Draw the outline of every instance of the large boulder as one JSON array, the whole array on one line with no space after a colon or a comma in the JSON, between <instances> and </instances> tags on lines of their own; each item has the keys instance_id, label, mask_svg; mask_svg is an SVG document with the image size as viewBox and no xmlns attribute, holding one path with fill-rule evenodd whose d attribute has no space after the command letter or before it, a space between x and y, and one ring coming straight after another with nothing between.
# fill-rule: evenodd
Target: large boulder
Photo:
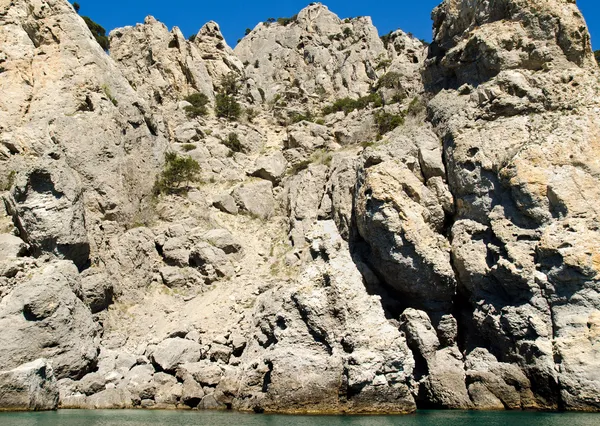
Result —
<instances>
[{"instance_id":1,"label":"large boulder","mask_svg":"<svg viewBox=\"0 0 600 426\"><path fill-rule=\"evenodd\" d=\"M97 345L94 340L97 330L88 307L81 300L81 284L77 269L71 261L56 261L29 271L30 277L24 277L12 291L2 299L0 306L0 365L8 369L12 368L42 356L51 360L56 378L77 378L83 376L93 365L97 356Z\"/></svg>"},{"instance_id":2,"label":"large boulder","mask_svg":"<svg viewBox=\"0 0 600 426\"><path fill-rule=\"evenodd\" d=\"M22 256L27 253L28 246L22 239L13 235L9 234L0 234L0 261L14 259Z\"/></svg>"},{"instance_id":3,"label":"large boulder","mask_svg":"<svg viewBox=\"0 0 600 426\"><path fill-rule=\"evenodd\" d=\"M81 277L83 295L83 299L93 313L97 313L106 309L113 301L114 287L111 276L104 271L100 271L94 268L84 271Z\"/></svg>"},{"instance_id":4,"label":"large boulder","mask_svg":"<svg viewBox=\"0 0 600 426\"><path fill-rule=\"evenodd\" d=\"M193 362L199 361L201 356L201 347L198 343L182 338L170 338L163 341L154 348L152 352L152 360L163 370L169 372L174 372L178 365Z\"/></svg>"},{"instance_id":5,"label":"large boulder","mask_svg":"<svg viewBox=\"0 0 600 426\"><path fill-rule=\"evenodd\" d=\"M258 180L241 185L233 191L232 195L240 208L249 214L263 220L269 219L274 213L275 204L273 196L273 185L270 181Z\"/></svg>"},{"instance_id":6,"label":"large boulder","mask_svg":"<svg viewBox=\"0 0 600 426\"><path fill-rule=\"evenodd\" d=\"M7 371L0 371L0 411L32 411L53 410L58 407L59 397L59 391L55 377L54 377L52 368L47 360L43 359L39 359Z\"/></svg>"}]
</instances>

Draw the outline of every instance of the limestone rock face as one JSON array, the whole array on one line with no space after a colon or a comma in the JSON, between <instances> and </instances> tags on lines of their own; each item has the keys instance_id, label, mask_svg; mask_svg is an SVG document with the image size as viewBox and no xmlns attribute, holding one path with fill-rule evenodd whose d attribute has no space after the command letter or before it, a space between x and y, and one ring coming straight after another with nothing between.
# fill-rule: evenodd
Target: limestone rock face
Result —
<instances>
[{"instance_id":1,"label":"limestone rock face","mask_svg":"<svg viewBox=\"0 0 600 426\"><path fill-rule=\"evenodd\" d=\"M505 0L498 2L477 1L472 3L459 0L445 1L433 11L434 35L425 82L433 87L457 87L465 83L478 84L496 76L503 70L518 69L532 71L541 71L556 66L560 68L575 66L593 67L593 57L588 30L581 13L574 2L567 0L554 0L539 4L523 0Z\"/></svg>"},{"instance_id":2,"label":"limestone rock face","mask_svg":"<svg viewBox=\"0 0 600 426\"><path fill-rule=\"evenodd\" d=\"M215 22L208 22L191 41L148 16L144 23L111 31L110 57L99 48L85 24L66 0L0 0L0 348L0 395L0 409L49 409L64 408L234 409L261 412L316 413L407 413L419 408L485 409L557 409L599 411L600 249L599 222L600 131L598 73L583 19L572 0L445 0L434 12L434 38L430 47L401 30L379 37L369 18L340 19L319 2L310 5L294 17L259 24L231 51ZM198 161L198 177L162 193L154 190L166 151ZM227 88L241 109L238 121L216 116L216 92L225 90L224 76L236 81ZM206 115L191 116L185 96L198 92L207 95Z\"/></svg>"},{"instance_id":3,"label":"limestone rock face","mask_svg":"<svg viewBox=\"0 0 600 426\"><path fill-rule=\"evenodd\" d=\"M30 277L16 275L14 289L5 296L0 304L0 342L3 349L0 353L0 365L10 369L31 361L40 356L51 359L55 376L60 379L67 377L75 378L81 376L91 368L97 357L97 346L94 340L96 333L96 327L92 320L91 313L81 300L81 284L77 269L70 261L58 261L53 263L29 268Z\"/></svg>"},{"instance_id":4,"label":"limestone rock face","mask_svg":"<svg viewBox=\"0 0 600 426\"><path fill-rule=\"evenodd\" d=\"M86 226L82 187L75 173L70 168L66 167L62 170L55 171L49 168L35 168L28 173L23 175L15 184L13 196L9 201L9 209L14 217L21 238L29 242L30 249L33 255L38 256L44 253L51 253L59 257L71 260L81 269L89 264L90 250Z\"/></svg>"},{"instance_id":5,"label":"limestone rock face","mask_svg":"<svg viewBox=\"0 0 600 426\"><path fill-rule=\"evenodd\" d=\"M308 412L412 412L415 404L406 382L414 365L404 338L386 319L377 299L366 292L360 273L350 258L346 244L340 236L333 221L321 221L308 234L311 252L316 260L302 272L294 285L269 291L259 301L259 315L256 319L256 336L244 354L248 360L243 382L243 396L233 402L243 409L255 408L267 411Z\"/></svg>"},{"instance_id":6,"label":"limestone rock face","mask_svg":"<svg viewBox=\"0 0 600 426\"><path fill-rule=\"evenodd\" d=\"M435 36L425 74L430 87L459 89L438 92L429 105L429 113L444 144L449 184L456 200L456 213L452 231L452 254L459 281L459 292L472 306L468 342L488 348L498 361L518 365L531 382L535 398L512 398L511 405L597 410L598 383L594 371L598 361L591 355L599 343L593 332L598 314L599 271L597 257L597 211L584 200L598 200L598 147L596 140L600 123L597 116L597 68L593 64L589 38L583 18L572 1L552 1L541 4L517 1L495 2L446 1L434 12ZM473 384L477 404L495 404L481 392L481 386ZM497 399L503 397L487 386Z\"/></svg>"},{"instance_id":7,"label":"limestone rock face","mask_svg":"<svg viewBox=\"0 0 600 426\"><path fill-rule=\"evenodd\" d=\"M369 85L377 82L377 67L379 62L387 59L387 53L370 18L363 17L344 21L339 18L320 3L313 3L302 11L288 23L261 23L235 47L234 52L246 65L245 72L250 84L253 88L252 97L259 102L271 101L276 96L293 96L293 92L300 97L319 97L325 95L340 97L361 95L368 91Z\"/></svg>"},{"instance_id":8,"label":"limestone rock face","mask_svg":"<svg viewBox=\"0 0 600 426\"><path fill-rule=\"evenodd\" d=\"M165 146L158 123L114 63L96 43L87 27L68 2L62 0L4 2L0 4L3 17L0 29L0 41L3 47L0 89L4 95L0 101L0 131L10 147L9 165L1 170L15 174L15 183L11 189L11 213L25 240L31 235L34 255L49 252L60 257L73 260L80 268L89 263L88 257L98 257L103 236L101 221L115 221L123 224L132 220L134 215L144 210L153 182L148 177L154 175L161 162Z\"/></svg>"},{"instance_id":9,"label":"limestone rock face","mask_svg":"<svg viewBox=\"0 0 600 426\"><path fill-rule=\"evenodd\" d=\"M30 363L24 364L18 367L8 371L0 371L0 411L34 411L53 410L58 407L59 397L58 387L52 369L47 360L43 359L39 359Z\"/></svg>"},{"instance_id":10,"label":"limestone rock face","mask_svg":"<svg viewBox=\"0 0 600 426\"><path fill-rule=\"evenodd\" d=\"M371 248L369 260L390 286L411 300L413 305L425 307L430 310L442 310L450 308L456 287L456 283L450 260L450 245L441 233L444 223L444 210L433 192L429 190L407 166L391 162L384 162L364 170L364 181L360 182L357 199L357 224L361 236Z\"/></svg>"},{"instance_id":11,"label":"limestone rock face","mask_svg":"<svg viewBox=\"0 0 600 426\"><path fill-rule=\"evenodd\" d=\"M113 31L110 35L111 57L121 65L125 76L138 93L150 104L160 107L170 101L180 102L186 96L196 92L204 93L210 98L214 98L212 79L208 72L203 59L203 54L194 43L188 42L177 27L169 31L165 25L148 15L143 24L139 24L134 27L126 27Z\"/></svg>"}]
</instances>

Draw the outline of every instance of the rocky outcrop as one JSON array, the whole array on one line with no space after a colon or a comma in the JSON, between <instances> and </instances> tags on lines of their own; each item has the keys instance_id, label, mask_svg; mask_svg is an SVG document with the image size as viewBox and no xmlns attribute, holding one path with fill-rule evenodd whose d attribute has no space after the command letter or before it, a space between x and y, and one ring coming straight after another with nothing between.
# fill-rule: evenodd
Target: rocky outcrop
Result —
<instances>
[{"instance_id":1,"label":"rocky outcrop","mask_svg":"<svg viewBox=\"0 0 600 426\"><path fill-rule=\"evenodd\" d=\"M536 406L596 411L598 384L593 373L596 363L588 350L598 344L593 332L598 310L598 262L594 260L597 252L597 213L588 200L597 199L597 147L593 135L598 133L596 73L585 22L573 2L559 1L537 4L515 1L497 3L445 1L434 13L435 35L426 70L426 83L432 88L444 87L458 90L440 91L429 104L429 114L444 145L450 187L456 200L456 213L452 230L452 255L459 282L459 295L472 306L465 314L463 326L469 331L463 344L470 352L475 345L487 348L499 361L517 365L530 380ZM491 402L477 390L477 398ZM532 404L530 397L521 406Z\"/></svg>"},{"instance_id":2,"label":"rocky outcrop","mask_svg":"<svg viewBox=\"0 0 600 426\"><path fill-rule=\"evenodd\" d=\"M144 23L111 31L110 56L103 52L66 0L0 2L0 164L0 366L0 407L14 409L91 408L220 409L298 413L406 413L422 408L600 410L597 351L600 316L598 244L598 77L584 21L572 1L446 0L434 12L434 39L430 48L400 29L380 38L368 18L340 19L321 4L311 4L295 17L260 23L231 51L215 22L208 22L190 41L149 16ZM160 194L153 190L166 150L198 161L198 177ZM215 114L215 93L224 90L224 76L232 80L228 93L242 111L237 122ZM198 92L207 95L206 115L191 116L185 96Z\"/></svg>"},{"instance_id":3,"label":"rocky outcrop","mask_svg":"<svg viewBox=\"0 0 600 426\"><path fill-rule=\"evenodd\" d=\"M377 298L367 293L360 273L349 255L346 242L341 239L333 221L322 221L308 232L310 250L315 262L300 274L297 282L291 287L273 289L260 298L256 323L256 338L246 351L247 365L243 375L241 398L234 402L234 407L259 411L314 412L412 412L415 407L408 385L413 365L406 342L397 329L388 322Z\"/></svg>"},{"instance_id":4,"label":"rocky outcrop","mask_svg":"<svg viewBox=\"0 0 600 426\"><path fill-rule=\"evenodd\" d=\"M246 64L245 71L248 84L252 87L251 95L255 102L270 102L276 97L287 99L304 99L319 102L330 98L357 97L365 94L384 72L384 66L389 61L387 52L368 16L342 20L320 3L313 3L292 18L258 24L251 33L242 39L235 49L235 54Z\"/></svg>"},{"instance_id":5,"label":"rocky outcrop","mask_svg":"<svg viewBox=\"0 0 600 426\"><path fill-rule=\"evenodd\" d=\"M197 47L201 54L209 74L215 82L220 82L222 78L231 73L242 75L244 67L241 60L237 57L229 46L221 33L219 25L215 21L210 21L203 26L195 36L192 43Z\"/></svg>"},{"instance_id":6,"label":"rocky outcrop","mask_svg":"<svg viewBox=\"0 0 600 426\"><path fill-rule=\"evenodd\" d=\"M112 58L119 62L125 76L138 93L149 103L159 108L168 103L182 101L184 97L197 92L203 93L210 98L214 98L213 83L204 62L202 51L198 49L195 44L188 41L177 27L169 31L166 26L149 15L142 24L118 29L110 33L110 53Z\"/></svg>"},{"instance_id":7,"label":"rocky outcrop","mask_svg":"<svg viewBox=\"0 0 600 426\"><path fill-rule=\"evenodd\" d=\"M97 331L89 310L80 299L82 291L80 279L76 267L69 261L59 261L47 265L31 263L27 269L27 275L17 273L10 286L14 289L3 297L0 307L0 342L3 349L0 354L0 365L7 369L13 368L33 360L41 356L51 360L55 376L60 379L65 377L78 378L91 369L95 362L97 355L94 339Z\"/></svg>"},{"instance_id":8,"label":"rocky outcrop","mask_svg":"<svg viewBox=\"0 0 600 426\"><path fill-rule=\"evenodd\" d=\"M439 142L429 129L416 129L411 132L404 129L393 135L389 145L368 148L363 155L365 164L359 172L355 202L356 225L360 238L365 241L370 249L366 259L382 277L386 283L407 300L409 306L440 312L449 310L456 290L456 281L450 258L450 245L444 233L446 215L451 214L444 200L445 196L439 197L437 189L446 194L448 190L441 175L446 175L442 160ZM436 177L440 178L438 188L431 185Z\"/></svg>"},{"instance_id":9,"label":"rocky outcrop","mask_svg":"<svg viewBox=\"0 0 600 426\"><path fill-rule=\"evenodd\" d=\"M58 387L52 369L47 360L43 359L39 359L30 363L24 364L18 367L8 371L0 371L0 411L34 411L53 410L58 407L59 397Z\"/></svg>"}]
</instances>

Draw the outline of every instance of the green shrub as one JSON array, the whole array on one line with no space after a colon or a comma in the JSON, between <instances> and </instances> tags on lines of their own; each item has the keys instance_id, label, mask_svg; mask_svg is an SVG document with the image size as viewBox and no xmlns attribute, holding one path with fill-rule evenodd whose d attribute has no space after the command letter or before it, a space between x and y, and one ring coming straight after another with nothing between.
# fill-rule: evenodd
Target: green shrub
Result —
<instances>
[{"instance_id":1,"label":"green shrub","mask_svg":"<svg viewBox=\"0 0 600 426\"><path fill-rule=\"evenodd\" d=\"M372 141L364 141L360 143L361 147L366 148L364 149L371 147L375 145L376 144Z\"/></svg>"},{"instance_id":2,"label":"green shrub","mask_svg":"<svg viewBox=\"0 0 600 426\"><path fill-rule=\"evenodd\" d=\"M106 96L111 102L114 106L118 106L118 102L113 96L111 92L109 87L107 85L103 85L102 88L103 91Z\"/></svg>"},{"instance_id":3,"label":"green shrub","mask_svg":"<svg viewBox=\"0 0 600 426\"><path fill-rule=\"evenodd\" d=\"M239 84L238 79L235 73L231 72L223 77L220 83L220 88L219 92L224 93L230 95L238 95Z\"/></svg>"},{"instance_id":4,"label":"green shrub","mask_svg":"<svg viewBox=\"0 0 600 426\"><path fill-rule=\"evenodd\" d=\"M343 30L344 39L345 37L346 39L352 36L353 34L353 32L351 28L347 27Z\"/></svg>"},{"instance_id":5,"label":"green shrub","mask_svg":"<svg viewBox=\"0 0 600 426\"><path fill-rule=\"evenodd\" d=\"M279 24L283 26L286 26L297 21L297 15L295 15L290 18L279 18L275 21Z\"/></svg>"},{"instance_id":6,"label":"green shrub","mask_svg":"<svg viewBox=\"0 0 600 426\"><path fill-rule=\"evenodd\" d=\"M179 191L182 183L185 183L184 190L188 187L190 182L196 180L200 171L200 167L197 161L188 156L179 156L175 153L170 152L165 154L165 165L163 170L159 177L157 177L154 188L154 193L157 194L175 192Z\"/></svg>"},{"instance_id":7,"label":"green shrub","mask_svg":"<svg viewBox=\"0 0 600 426\"><path fill-rule=\"evenodd\" d=\"M259 60L257 59L254 64L254 68L256 69L259 68Z\"/></svg>"},{"instance_id":8,"label":"green shrub","mask_svg":"<svg viewBox=\"0 0 600 426\"><path fill-rule=\"evenodd\" d=\"M382 36L379 38L381 39L383 43L386 50L391 40L391 38L392 32L390 31L389 33Z\"/></svg>"},{"instance_id":9,"label":"green shrub","mask_svg":"<svg viewBox=\"0 0 600 426\"><path fill-rule=\"evenodd\" d=\"M423 101L420 97L415 97L411 102L407 108L407 114L411 116L416 116L425 111L426 107Z\"/></svg>"},{"instance_id":10,"label":"green shrub","mask_svg":"<svg viewBox=\"0 0 600 426\"><path fill-rule=\"evenodd\" d=\"M188 96L183 99L192 105L185 107L185 110L189 118L194 118L200 116L204 116L208 114L207 105L209 101L208 96L203 93L198 92Z\"/></svg>"},{"instance_id":11,"label":"green shrub","mask_svg":"<svg viewBox=\"0 0 600 426\"><path fill-rule=\"evenodd\" d=\"M599 65L600 65L600 50L596 50L594 53L595 58Z\"/></svg>"},{"instance_id":12,"label":"green shrub","mask_svg":"<svg viewBox=\"0 0 600 426\"><path fill-rule=\"evenodd\" d=\"M90 30L95 39L98 43L105 51L109 51L109 40L106 34L106 30L100 25L95 22L90 18L86 16L81 16Z\"/></svg>"},{"instance_id":13,"label":"green shrub","mask_svg":"<svg viewBox=\"0 0 600 426\"><path fill-rule=\"evenodd\" d=\"M379 90L381 88L396 89L400 88L401 84L400 82L401 78L400 74L396 72L388 72L379 78L378 82L377 82L376 86Z\"/></svg>"},{"instance_id":14,"label":"green shrub","mask_svg":"<svg viewBox=\"0 0 600 426\"><path fill-rule=\"evenodd\" d=\"M250 28L246 28L245 32L245 36L249 35L252 31Z\"/></svg>"},{"instance_id":15,"label":"green shrub","mask_svg":"<svg viewBox=\"0 0 600 426\"><path fill-rule=\"evenodd\" d=\"M375 123L378 129L379 135L383 135L404 124L404 116L400 114L401 115L392 114L384 111L380 111L375 114Z\"/></svg>"},{"instance_id":16,"label":"green shrub","mask_svg":"<svg viewBox=\"0 0 600 426\"><path fill-rule=\"evenodd\" d=\"M76 2L74 2L72 6L73 6L74 10L78 13L80 9L80 4Z\"/></svg>"},{"instance_id":17,"label":"green shrub","mask_svg":"<svg viewBox=\"0 0 600 426\"><path fill-rule=\"evenodd\" d=\"M6 68L2 66L0 66L0 73L2 73L6 71Z\"/></svg>"},{"instance_id":18,"label":"green shrub","mask_svg":"<svg viewBox=\"0 0 600 426\"><path fill-rule=\"evenodd\" d=\"M198 35L194 34L190 36L189 35L188 41L192 42L192 44L195 40L197 36Z\"/></svg>"},{"instance_id":19,"label":"green shrub","mask_svg":"<svg viewBox=\"0 0 600 426\"><path fill-rule=\"evenodd\" d=\"M406 96L404 93L396 92L392 97L390 102L388 103L393 104L394 104L403 102L406 98Z\"/></svg>"},{"instance_id":20,"label":"green shrub","mask_svg":"<svg viewBox=\"0 0 600 426\"><path fill-rule=\"evenodd\" d=\"M225 118L231 121L236 121L239 117L241 113L241 106L237 102L233 96L220 93L216 97L215 114L216 112L217 117Z\"/></svg>"},{"instance_id":21,"label":"green shrub","mask_svg":"<svg viewBox=\"0 0 600 426\"><path fill-rule=\"evenodd\" d=\"M291 124L294 124L303 121L313 122L314 118L311 112L309 111L304 112L306 113L294 112L290 113L290 120Z\"/></svg>"},{"instance_id":22,"label":"green shrub","mask_svg":"<svg viewBox=\"0 0 600 426\"><path fill-rule=\"evenodd\" d=\"M243 147L237 133L232 132L228 136L223 142L223 144L227 147L233 152L242 152L243 148Z\"/></svg>"},{"instance_id":23,"label":"green shrub","mask_svg":"<svg viewBox=\"0 0 600 426\"><path fill-rule=\"evenodd\" d=\"M184 144L181 146L184 151L187 152L191 151L196 149L196 145L194 144L186 143L188 144Z\"/></svg>"},{"instance_id":24,"label":"green shrub","mask_svg":"<svg viewBox=\"0 0 600 426\"><path fill-rule=\"evenodd\" d=\"M345 98L337 100L334 104L327 106L322 110L324 116L336 112L343 111L346 115L355 110L359 110L364 109L371 105L376 108L383 106L383 101L381 95L377 93L373 93L355 100L350 98Z\"/></svg>"}]
</instances>

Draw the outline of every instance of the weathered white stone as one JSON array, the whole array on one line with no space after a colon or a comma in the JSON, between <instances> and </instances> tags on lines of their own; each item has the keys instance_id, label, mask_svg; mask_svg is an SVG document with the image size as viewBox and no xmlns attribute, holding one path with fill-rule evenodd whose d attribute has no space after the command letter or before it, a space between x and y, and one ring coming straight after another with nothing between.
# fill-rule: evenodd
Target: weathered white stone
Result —
<instances>
[{"instance_id":1,"label":"weathered white stone","mask_svg":"<svg viewBox=\"0 0 600 426\"><path fill-rule=\"evenodd\" d=\"M30 410L34 411L53 410L58 407L59 397L59 392L56 380L51 367L46 359L39 359L30 363L24 364L11 370L5 371L0 371L0 411L23 411Z\"/></svg>"},{"instance_id":2,"label":"weathered white stone","mask_svg":"<svg viewBox=\"0 0 600 426\"><path fill-rule=\"evenodd\" d=\"M201 347L198 343L188 340L180 338L171 338L165 340L158 345L154 349L151 356L154 362L160 366L164 371L175 371L176 367L181 364L198 361L201 355L200 351Z\"/></svg>"}]
</instances>

